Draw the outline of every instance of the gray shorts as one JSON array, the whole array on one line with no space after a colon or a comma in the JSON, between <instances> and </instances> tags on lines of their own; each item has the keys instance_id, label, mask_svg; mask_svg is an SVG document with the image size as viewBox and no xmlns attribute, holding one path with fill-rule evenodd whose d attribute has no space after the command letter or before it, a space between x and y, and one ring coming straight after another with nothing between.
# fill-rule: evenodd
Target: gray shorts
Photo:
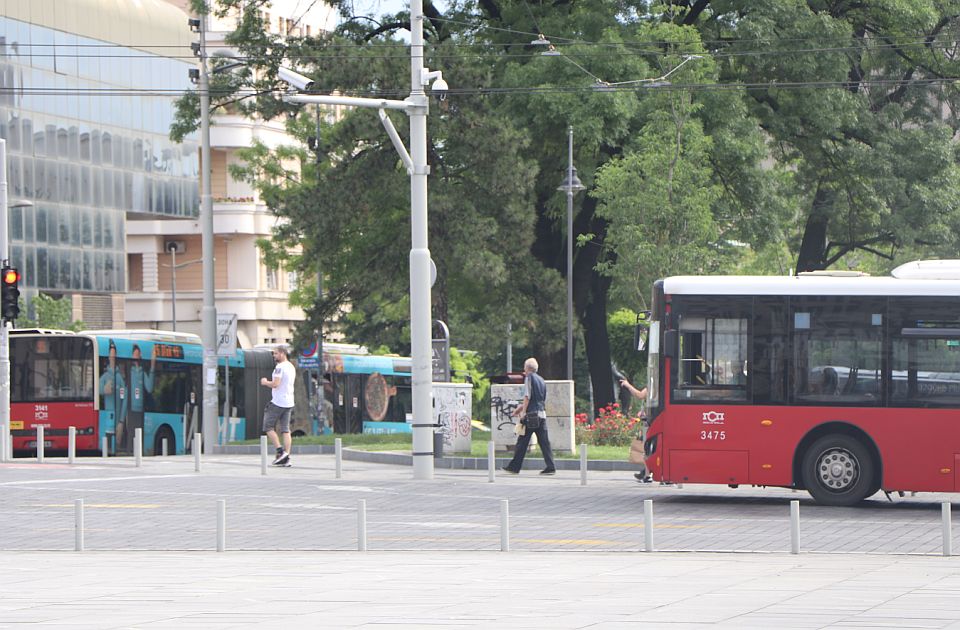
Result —
<instances>
[{"instance_id":1,"label":"gray shorts","mask_svg":"<svg viewBox=\"0 0 960 630\"><path fill-rule=\"evenodd\" d=\"M263 424L263 432L274 430L279 433L290 433L290 423L293 408L285 408L277 406L272 401L267 403L264 411Z\"/></svg>"}]
</instances>

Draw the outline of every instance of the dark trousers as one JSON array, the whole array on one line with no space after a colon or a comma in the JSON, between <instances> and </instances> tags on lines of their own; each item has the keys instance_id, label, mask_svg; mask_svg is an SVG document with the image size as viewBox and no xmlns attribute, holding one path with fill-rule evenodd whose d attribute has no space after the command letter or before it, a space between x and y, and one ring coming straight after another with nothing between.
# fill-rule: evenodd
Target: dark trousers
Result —
<instances>
[{"instance_id":1,"label":"dark trousers","mask_svg":"<svg viewBox=\"0 0 960 630\"><path fill-rule=\"evenodd\" d=\"M524 435L518 437L513 458L506 467L512 471L519 472L522 468L523 462L531 439L531 435L535 434L543 454L545 462L545 470L555 471L555 464L545 422L543 422L541 428L533 430L527 427Z\"/></svg>"}]
</instances>

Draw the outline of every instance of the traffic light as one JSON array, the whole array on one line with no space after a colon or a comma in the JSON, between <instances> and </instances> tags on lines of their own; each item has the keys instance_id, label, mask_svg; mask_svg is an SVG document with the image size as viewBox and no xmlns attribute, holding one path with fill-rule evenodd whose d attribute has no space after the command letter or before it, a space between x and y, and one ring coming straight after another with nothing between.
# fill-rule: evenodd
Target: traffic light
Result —
<instances>
[{"instance_id":1,"label":"traffic light","mask_svg":"<svg viewBox=\"0 0 960 630\"><path fill-rule=\"evenodd\" d=\"M13 323L19 315L19 298L20 294L18 286L21 275L16 268L5 266L0 271L0 282L2 282L2 293L0 293L0 313L4 322L9 322Z\"/></svg>"}]
</instances>

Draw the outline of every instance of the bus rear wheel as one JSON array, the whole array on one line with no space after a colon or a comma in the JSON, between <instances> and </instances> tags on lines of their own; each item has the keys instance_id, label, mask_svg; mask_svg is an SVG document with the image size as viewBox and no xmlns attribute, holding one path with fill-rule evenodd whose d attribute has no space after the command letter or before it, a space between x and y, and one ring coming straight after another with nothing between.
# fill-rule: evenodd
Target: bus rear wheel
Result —
<instances>
[{"instance_id":1,"label":"bus rear wheel","mask_svg":"<svg viewBox=\"0 0 960 630\"><path fill-rule=\"evenodd\" d=\"M167 440L167 449L168 454L176 454L176 450L175 437L172 430L168 426L164 426L156 432L153 454L160 457L163 453L163 439Z\"/></svg>"},{"instance_id":2,"label":"bus rear wheel","mask_svg":"<svg viewBox=\"0 0 960 630\"><path fill-rule=\"evenodd\" d=\"M875 463L867 448L858 440L850 436L839 434L831 434L818 439L805 453L802 465L803 479L805 487L818 504L833 506L849 506L857 504L871 494L874 485Z\"/></svg>"}]
</instances>

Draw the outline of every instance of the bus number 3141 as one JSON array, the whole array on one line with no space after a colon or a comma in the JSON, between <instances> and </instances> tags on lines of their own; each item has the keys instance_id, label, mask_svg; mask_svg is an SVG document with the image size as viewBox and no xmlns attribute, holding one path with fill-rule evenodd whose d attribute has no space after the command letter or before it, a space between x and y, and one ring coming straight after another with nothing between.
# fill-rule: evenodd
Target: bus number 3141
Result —
<instances>
[{"instance_id":1,"label":"bus number 3141","mask_svg":"<svg viewBox=\"0 0 960 630\"><path fill-rule=\"evenodd\" d=\"M701 430L700 433L700 440L725 440L726 438L725 431L719 430Z\"/></svg>"}]
</instances>

